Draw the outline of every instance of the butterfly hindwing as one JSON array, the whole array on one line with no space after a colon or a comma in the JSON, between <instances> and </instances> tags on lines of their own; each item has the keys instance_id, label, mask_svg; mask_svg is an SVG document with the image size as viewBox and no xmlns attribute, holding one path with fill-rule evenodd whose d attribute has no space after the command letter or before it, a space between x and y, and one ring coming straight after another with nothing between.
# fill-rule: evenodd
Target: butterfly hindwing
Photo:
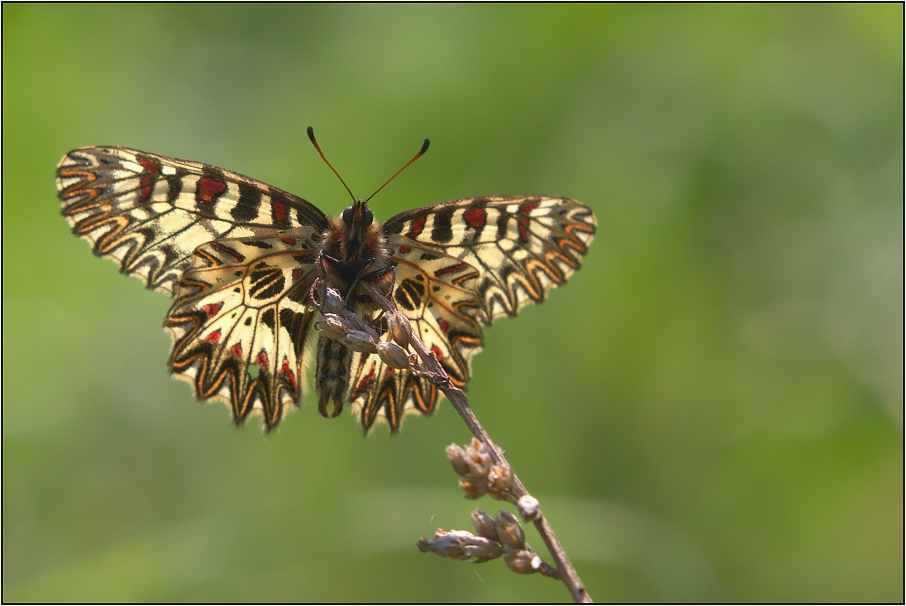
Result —
<instances>
[{"instance_id":1,"label":"butterfly hindwing","mask_svg":"<svg viewBox=\"0 0 906 606\"><path fill-rule=\"evenodd\" d=\"M456 387L464 388L471 375L470 364L471 357L480 351L482 342L481 328L476 318L480 310L480 302L477 296L477 287L480 274L474 267L458 259L423 246L416 242L398 235L389 237L391 260L396 266L396 284L393 296L395 306L409 318L413 330L438 359Z\"/></svg>"},{"instance_id":2,"label":"butterfly hindwing","mask_svg":"<svg viewBox=\"0 0 906 606\"><path fill-rule=\"evenodd\" d=\"M388 367L376 354L368 354L354 353L349 398L360 418L360 422L367 433L377 420L387 421L392 433L398 431L405 413L417 411L423 414L431 414L435 409L439 392L436 386L426 379L414 376L410 371Z\"/></svg>"},{"instance_id":3,"label":"butterfly hindwing","mask_svg":"<svg viewBox=\"0 0 906 606\"><path fill-rule=\"evenodd\" d=\"M395 265L395 286L393 297L396 307L409 318L413 331L436 357L456 387L464 388L471 374L471 358L481 350L482 334L476 317L480 307L476 289L479 274L476 269L456 258L441 253L402 236L393 235L388 238L391 262ZM431 414L437 405L438 390L429 380L414 376L407 370L394 369L385 365L377 355L356 354L352 368L350 400L361 413L361 423L368 430L380 413L385 418L393 431L398 429L405 413L414 411Z\"/></svg>"},{"instance_id":4,"label":"butterfly hindwing","mask_svg":"<svg viewBox=\"0 0 906 606\"><path fill-rule=\"evenodd\" d=\"M309 290L314 280L319 235L311 226L291 230L280 238L220 239L197 247L191 265L181 280L165 325L171 332L174 341L170 362L172 372L193 384L198 397L202 399L217 397L228 402L237 421L243 420L253 411L260 411L268 428L274 427L289 408L297 403L306 379L306 346L315 314L308 301Z\"/></svg>"},{"instance_id":5,"label":"butterfly hindwing","mask_svg":"<svg viewBox=\"0 0 906 606\"><path fill-rule=\"evenodd\" d=\"M327 219L321 211L303 199L248 177L209 165L120 147L87 147L75 150L64 156L57 168L57 185L63 213L75 234L89 241L95 254L115 260L123 273L140 278L149 288L173 294L183 272L188 268L194 248L220 238L278 235L281 231L308 225L323 231L327 226Z\"/></svg>"}]
</instances>

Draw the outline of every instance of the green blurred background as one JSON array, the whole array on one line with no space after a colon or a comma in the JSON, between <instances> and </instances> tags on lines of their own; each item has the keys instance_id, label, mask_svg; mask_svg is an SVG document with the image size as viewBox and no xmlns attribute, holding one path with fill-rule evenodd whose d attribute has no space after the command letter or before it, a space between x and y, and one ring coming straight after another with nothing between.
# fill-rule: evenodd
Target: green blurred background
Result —
<instances>
[{"instance_id":1,"label":"green blurred background","mask_svg":"<svg viewBox=\"0 0 906 606\"><path fill-rule=\"evenodd\" d=\"M485 194L563 194L585 202L595 211L600 228L582 269L547 301L489 329L469 392L474 409L546 512L593 598L600 601L903 601L903 5L652 6L413 6L3 5L3 601L568 601L561 583L511 574L500 561L477 566L417 552L415 541L439 528L469 528L468 512L443 449L470 436L447 402L430 419L410 417L398 437L381 428L365 440L351 415L325 421L308 400L269 437L254 422L233 430L225 406L196 404L188 386L166 376L169 338L160 328L169 300L122 276L70 233L55 196L54 167L64 153L78 146L112 144L199 160L238 171L305 197L335 215L349 200L305 138L305 126L314 124L324 151L359 196L371 192L431 137L432 150L372 202L378 218L444 199ZM496 513L500 502L480 501L477 505ZM528 541L544 549L532 528Z\"/></svg>"}]
</instances>

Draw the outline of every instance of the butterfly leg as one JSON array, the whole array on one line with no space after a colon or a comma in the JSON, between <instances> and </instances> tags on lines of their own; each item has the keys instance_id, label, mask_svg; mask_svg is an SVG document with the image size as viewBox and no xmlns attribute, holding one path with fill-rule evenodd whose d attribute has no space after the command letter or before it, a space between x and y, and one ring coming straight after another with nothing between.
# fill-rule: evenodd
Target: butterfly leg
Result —
<instances>
[{"instance_id":1,"label":"butterfly leg","mask_svg":"<svg viewBox=\"0 0 906 606\"><path fill-rule=\"evenodd\" d=\"M320 312L321 310L321 301L323 301L325 295L324 290L328 284L327 267L328 262L334 265L339 265L339 260L329 256L320 250L315 263L316 271L316 277L309 291L309 298L313 306ZM316 292L319 294L318 298L314 297Z\"/></svg>"},{"instance_id":2,"label":"butterfly leg","mask_svg":"<svg viewBox=\"0 0 906 606\"><path fill-rule=\"evenodd\" d=\"M385 294L395 309L395 305L392 300L391 295L396 283L396 266L392 265L388 268L378 270L361 278L367 283L376 282L379 287L381 283L390 285ZM385 312L384 309L380 309L378 315L372 320L375 325L382 321Z\"/></svg>"},{"instance_id":3,"label":"butterfly leg","mask_svg":"<svg viewBox=\"0 0 906 606\"><path fill-rule=\"evenodd\" d=\"M364 282L384 291L387 296L391 293L395 282L395 266L391 266L370 272L366 274L360 274L354 281L349 293L353 293L360 282Z\"/></svg>"},{"instance_id":4,"label":"butterfly leg","mask_svg":"<svg viewBox=\"0 0 906 606\"><path fill-rule=\"evenodd\" d=\"M308 297L313 307L323 314L321 303L324 299L325 294L324 287L326 284L320 264L317 264L317 275L312 284L309 290ZM317 291L318 298L314 297Z\"/></svg>"}]
</instances>

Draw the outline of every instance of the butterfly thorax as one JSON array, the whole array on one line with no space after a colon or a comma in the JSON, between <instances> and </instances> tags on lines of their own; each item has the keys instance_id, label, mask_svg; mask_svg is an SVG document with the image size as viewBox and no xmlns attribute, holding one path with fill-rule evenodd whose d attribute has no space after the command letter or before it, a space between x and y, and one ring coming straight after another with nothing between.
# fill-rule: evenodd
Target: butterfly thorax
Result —
<instances>
[{"instance_id":1,"label":"butterfly thorax","mask_svg":"<svg viewBox=\"0 0 906 606\"><path fill-rule=\"evenodd\" d=\"M332 220L329 229L325 231L321 245L321 268L327 285L338 290L342 296L349 298L350 306L357 307L371 299L357 286L364 280L377 285L376 281L385 282L389 280L389 254L385 235L379 224L375 222L372 214L363 201L358 201L345 209L341 216ZM349 293L354 287L356 292Z\"/></svg>"}]
</instances>

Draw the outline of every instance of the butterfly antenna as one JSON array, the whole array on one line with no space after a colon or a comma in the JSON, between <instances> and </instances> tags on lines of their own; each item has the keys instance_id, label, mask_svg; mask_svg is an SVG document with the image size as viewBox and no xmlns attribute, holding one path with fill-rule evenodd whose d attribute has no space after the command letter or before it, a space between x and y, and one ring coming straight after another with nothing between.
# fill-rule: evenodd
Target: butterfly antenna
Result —
<instances>
[{"instance_id":1,"label":"butterfly antenna","mask_svg":"<svg viewBox=\"0 0 906 606\"><path fill-rule=\"evenodd\" d=\"M375 195L409 166L424 154L427 150L430 144L429 138L425 138L423 145L419 152L396 173L381 186L370 196L365 201L366 203L372 199Z\"/></svg>"},{"instance_id":2,"label":"butterfly antenna","mask_svg":"<svg viewBox=\"0 0 906 606\"><path fill-rule=\"evenodd\" d=\"M335 174L347 190L354 202L357 200L343 179L326 158L316 140L312 126L308 126L307 130L308 136L314 146L326 164Z\"/></svg>"}]
</instances>

